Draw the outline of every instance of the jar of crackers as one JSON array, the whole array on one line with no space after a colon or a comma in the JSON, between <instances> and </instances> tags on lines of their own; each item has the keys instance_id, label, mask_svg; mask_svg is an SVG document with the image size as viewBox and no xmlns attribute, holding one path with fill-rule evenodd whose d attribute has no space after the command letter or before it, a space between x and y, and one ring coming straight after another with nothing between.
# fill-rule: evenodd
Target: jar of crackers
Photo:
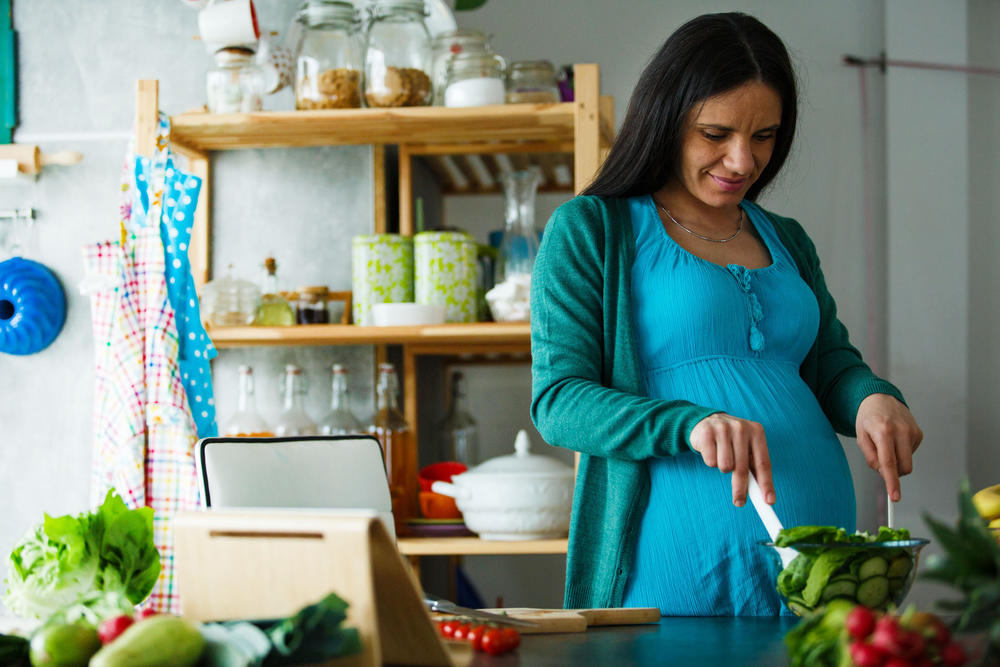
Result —
<instances>
[{"instance_id":1,"label":"jar of crackers","mask_svg":"<svg viewBox=\"0 0 1000 667\"><path fill-rule=\"evenodd\" d=\"M295 92L297 109L326 109L359 108L361 104L361 77L364 66L364 52L358 12L351 2L339 0L307 0L302 6L296 19L303 25L303 34L297 62Z\"/></svg>"},{"instance_id":2,"label":"jar of crackers","mask_svg":"<svg viewBox=\"0 0 1000 667\"><path fill-rule=\"evenodd\" d=\"M426 10L423 0L373 0L369 8L369 20L366 38L365 101L368 107L397 107L430 105L433 95L431 79L432 53L431 40L424 21Z\"/></svg>"}]
</instances>

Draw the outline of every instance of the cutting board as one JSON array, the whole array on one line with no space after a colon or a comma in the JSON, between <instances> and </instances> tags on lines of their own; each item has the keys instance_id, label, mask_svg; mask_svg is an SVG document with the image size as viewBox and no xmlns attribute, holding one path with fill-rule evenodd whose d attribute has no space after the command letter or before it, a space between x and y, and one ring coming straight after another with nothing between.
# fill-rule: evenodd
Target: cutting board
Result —
<instances>
[{"instance_id":1,"label":"cutting board","mask_svg":"<svg viewBox=\"0 0 1000 667\"><path fill-rule=\"evenodd\" d=\"M660 610L656 608L624 608L566 609L506 608L483 610L495 613L504 614L512 617L537 623L537 627L531 628L517 626L518 631L523 634L581 632L592 626L626 625L655 623L660 620Z\"/></svg>"}]
</instances>

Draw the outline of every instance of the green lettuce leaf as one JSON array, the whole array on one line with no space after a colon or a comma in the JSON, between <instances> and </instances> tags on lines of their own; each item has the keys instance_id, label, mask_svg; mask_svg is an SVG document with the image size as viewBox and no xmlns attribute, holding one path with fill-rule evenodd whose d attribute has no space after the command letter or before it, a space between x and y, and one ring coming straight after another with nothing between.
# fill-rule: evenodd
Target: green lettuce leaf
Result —
<instances>
[{"instance_id":1,"label":"green lettuce leaf","mask_svg":"<svg viewBox=\"0 0 1000 667\"><path fill-rule=\"evenodd\" d=\"M22 617L46 620L57 611L76 605L91 604L110 609L119 606L117 602L107 603L108 598L92 594L103 592L122 594L133 606L144 600L152 590L160 571L160 559L153 540L153 510L147 507L131 509L111 489L100 507L91 512L55 517L45 515L43 521L28 532L14 547L10 555L4 602L10 611Z\"/></svg>"}]
</instances>

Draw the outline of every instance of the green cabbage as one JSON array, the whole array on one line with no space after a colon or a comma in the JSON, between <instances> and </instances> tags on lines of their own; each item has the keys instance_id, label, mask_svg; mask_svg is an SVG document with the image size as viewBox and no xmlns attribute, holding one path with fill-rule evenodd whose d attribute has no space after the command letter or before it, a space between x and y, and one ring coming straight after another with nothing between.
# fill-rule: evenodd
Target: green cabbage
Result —
<instances>
[{"instance_id":1,"label":"green cabbage","mask_svg":"<svg viewBox=\"0 0 1000 667\"><path fill-rule=\"evenodd\" d=\"M92 512L58 517L44 516L44 521L26 534L14 547L10 555L4 603L11 612L23 617L45 620L57 611L71 605L89 605L107 597L92 595L96 592L119 593L134 605L143 601L150 593L160 573L160 559L153 540L153 509L146 507L130 510L114 491L110 490L101 506Z\"/></svg>"}]
</instances>

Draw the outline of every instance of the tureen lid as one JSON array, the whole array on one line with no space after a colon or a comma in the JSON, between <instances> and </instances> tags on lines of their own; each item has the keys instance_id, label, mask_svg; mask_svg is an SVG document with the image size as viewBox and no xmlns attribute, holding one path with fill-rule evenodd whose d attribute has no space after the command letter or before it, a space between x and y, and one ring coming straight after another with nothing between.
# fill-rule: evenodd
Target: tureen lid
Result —
<instances>
[{"instance_id":1,"label":"tureen lid","mask_svg":"<svg viewBox=\"0 0 1000 667\"><path fill-rule=\"evenodd\" d=\"M530 439L526 431L522 429L517 434L515 441L515 454L496 457L488 460L464 474L525 473L539 473L567 475L572 475L572 468L552 457L530 453Z\"/></svg>"}]
</instances>

